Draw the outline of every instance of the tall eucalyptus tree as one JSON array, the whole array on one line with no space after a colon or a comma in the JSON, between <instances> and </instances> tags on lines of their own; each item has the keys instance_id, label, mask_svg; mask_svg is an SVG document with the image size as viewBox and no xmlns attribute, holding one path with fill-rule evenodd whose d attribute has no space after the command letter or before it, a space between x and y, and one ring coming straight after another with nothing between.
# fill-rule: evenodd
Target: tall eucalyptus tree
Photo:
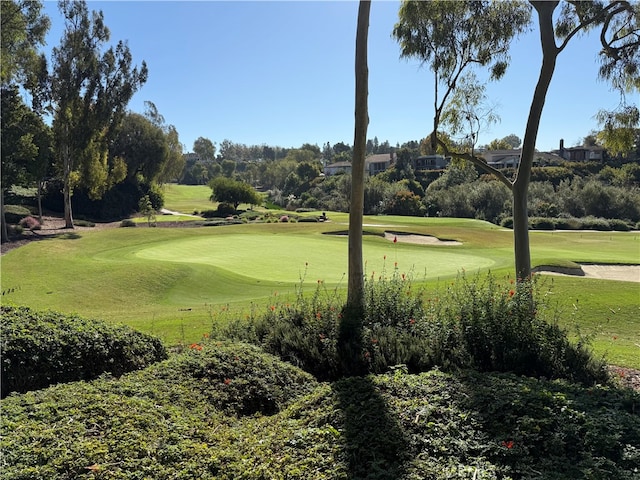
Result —
<instances>
[{"instance_id":1,"label":"tall eucalyptus tree","mask_svg":"<svg viewBox=\"0 0 640 480\"><path fill-rule=\"evenodd\" d=\"M99 198L109 185L124 178L122 170L109 164L108 141L115 133L126 111L126 106L133 95L147 79L147 68L144 62L140 68L132 66L132 56L128 46L120 40L115 48L111 47L103 51L110 38L110 33L105 24L102 12L94 12L90 15L86 2L81 0L64 0L59 2L59 8L65 19L65 30L59 46L53 49L53 72L51 76L51 99L54 111L53 127L57 160L63 182L65 228L73 228L71 200L74 187L85 186L91 197Z\"/></svg>"}]
</instances>

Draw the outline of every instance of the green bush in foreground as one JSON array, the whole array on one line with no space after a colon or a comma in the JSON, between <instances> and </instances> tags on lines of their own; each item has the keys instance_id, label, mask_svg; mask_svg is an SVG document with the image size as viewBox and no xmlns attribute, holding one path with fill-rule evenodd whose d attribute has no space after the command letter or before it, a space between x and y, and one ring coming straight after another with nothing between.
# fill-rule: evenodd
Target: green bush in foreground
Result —
<instances>
[{"instance_id":1,"label":"green bush in foreground","mask_svg":"<svg viewBox=\"0 0 640 480\"><path fill-rule=\"evenodd\" d=\"M491 276L468 278L462 275L432 298L425 298L424 292L414 290L410 276L399 272L397 265L390 275L372 273L365 283L365 314L362 327L360 359L369 373L382 373L397 365L405 365L411 373L426 371L437 365L447 370L473 368L482 371L500 371L545 378L562 378L586 384L602 383L608 380L604 361L593 356L584 339L574 343L570 342L565 331L559 327L544 296L536 290L535 281L502 285ZM306 370L322 380L334 380L346 374L338 349L339 327L343 314L341 300L336 293L327 292L321 281L311 297L299 291L295 304L274 303L263 315L255 314L246 321L229 322L212 333L215 337L239 339L260 345L267 351Z\"/></svg>"},{"instance_id":2,"label":"green bush in foreground","mask_svg":"<svg viewBox=\"0 0 640 480\"><path fill-rule=\"evenodd\" d=\"M54 383L92 379L106 372L116 375L142 368L168 357L165 349L159 339L124 326L114 326L98 321L51 312L41 313L25 307L5 306L1 307L2 318L1 361L1 393L2 397L13 391L21 392L42 388Z\"/></svg>"},{"instance_id":3,"label":"green bush in foreground","mask_svg":"<svg viewBox=\"0 0 640 480\"><path fill-rule=\"evenodd\" d=\"M605 387L584 388L558 381L551 382L506 374L481 374L471 371L448 374L437 370L412 376L397 368L393 374L342 379L334 383L317 383L309 375L251 346L206 342L141 371L132 372L117 379L105 376L94 381L64 384L3 399L0 423L0 448L3 452L2 479L54 480L103 478L116 479L285 479L332 480L363 479L379 480L454 479L568 479L591 478L631 480L638 477L640 435L639 394ZM271 404L276 406L250 414L241 406Z\"/></svg>"}]
</instances>

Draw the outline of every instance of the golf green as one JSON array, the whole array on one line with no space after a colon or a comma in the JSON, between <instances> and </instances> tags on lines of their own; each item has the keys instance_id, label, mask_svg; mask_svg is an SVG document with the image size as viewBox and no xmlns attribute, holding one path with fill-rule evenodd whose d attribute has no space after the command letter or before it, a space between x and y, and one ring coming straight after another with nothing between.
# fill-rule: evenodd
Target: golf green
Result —
<instances>
[{"instance_id":1,"label":"golf green","mask_svg":"<svg viewBox=\"0 0 640 480\"><path fill-rule=\"evenodd\" d=\"M143 247L133 253L136 258L157 261L211 265L239 273L249 278L291 283L299 282L303 277L306 282L324 281L328 283L338 283L346 277L347 267L348 240L346 236L320 235L286 235L282 234L250 235L240 233L202 237L187 237ZM493 259L472 254L453 246L398 245L378 237L365 237L363 244L363 255L366 265L366 274L377 275L384 271L390 274L396 266L402 272L413 273L421 278L430 279L446 276L454 276L462 270L470 272L493 267L496 263Z\"/></svg>"}]
</instances>

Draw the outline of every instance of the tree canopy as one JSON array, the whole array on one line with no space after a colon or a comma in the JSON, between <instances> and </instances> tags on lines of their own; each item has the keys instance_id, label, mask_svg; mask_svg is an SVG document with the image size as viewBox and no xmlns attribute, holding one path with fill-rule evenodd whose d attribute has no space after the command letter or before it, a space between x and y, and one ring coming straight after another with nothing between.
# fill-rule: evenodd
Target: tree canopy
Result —
<instances>
[{"instance_id":1,"label":"tree canopy","mask_svg":"<svg viewBox=\"0 0 640 480\"><path fill-rule=\"evenodd\" d=\"M45 44L45 36L50 26L50 19L42 13L42 2L33 0L2 0L1 5L1 12L0 19L1 23L0 34L1 39L0 62L1 82L3 86L12 83L20 83L28 88L33 87L42 73L46 63L38 51L39 47Z\"/></svg>"},{"instance_id":2,"label":"tree canopy","mask_svg":"<svg viewBox=\"0 0 640 480\"><path fill-rule=\"evenodd\" d=\"M232 204L236 210L241 203L245 203L251 205L259 205L262 201L261 196L247 183L230 179L225 177L216 177L208 184L212 189L211 201L215 201L219 202Z\"/></svg>"}]
</instances>

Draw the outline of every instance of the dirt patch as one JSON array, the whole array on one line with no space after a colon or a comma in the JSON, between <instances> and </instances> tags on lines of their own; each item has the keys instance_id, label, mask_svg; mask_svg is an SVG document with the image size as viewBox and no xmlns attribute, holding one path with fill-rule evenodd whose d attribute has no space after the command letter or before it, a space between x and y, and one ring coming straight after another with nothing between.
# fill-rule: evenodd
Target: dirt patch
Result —
<instances>
[{"instance_id":1,"label":"dirt patch","mask_svg":"<svg viewBox=\"0 0 640 480\"><path fill-rule=\"evenodd\" d=\"M76 234L86 231L93 231L102 229L119 227L120 222L100 223L96 223L94 227L85 227L76 225L74 229L66 229L64 219L58 216L43 216L43 222L41 229L32 231L28 230L24 230L21 234L12 236L8 242L2 243L0 249L2 255L14 249L32 242L63 235Z\"/></svg>"},{"instance_id":2,"label":"dirt patch","mask_svg":"<svg viewBox=\"0 0 640 480\"><path fill-rule=\"evenodd\" d=\"M392 232L384 232L384 238L393 242L427 245L447 245L451 246L463 244L461 242L450 240L441 240L436 237L428 235L411 234Z\"/></svg>"}]
</instances>

